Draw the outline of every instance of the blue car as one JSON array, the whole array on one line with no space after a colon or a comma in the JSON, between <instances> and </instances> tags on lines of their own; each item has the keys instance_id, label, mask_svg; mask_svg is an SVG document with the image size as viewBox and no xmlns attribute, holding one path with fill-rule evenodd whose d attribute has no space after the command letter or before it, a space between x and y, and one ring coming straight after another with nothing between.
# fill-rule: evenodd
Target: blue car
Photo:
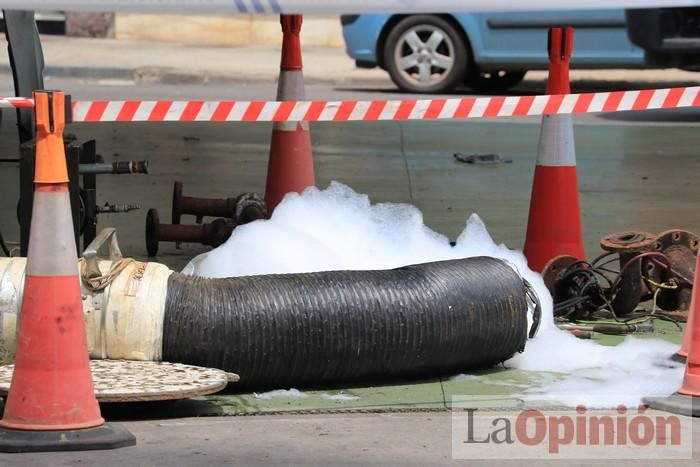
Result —
<instances>
[{"instance_id":1,"label":"blue car","mask_svg":"<svg viewBox=\"0 0 700 467\"><path fill-rule=\"evenodd\" d=\"M644 66L644 52L632 44L627 36L624 10L611 10L473 13L402 15L383 14L343 15L341 19L347 52L359 67L380 67L388 72L391 78L400 89L410 92L432 93L447 92L464 83L475 90L493 92L506 90L520 82L528 70L548 68L547 29L553 26L573 26L575 30L574 50L571 68L640 68Z\"/></svg>"}]
</instances>

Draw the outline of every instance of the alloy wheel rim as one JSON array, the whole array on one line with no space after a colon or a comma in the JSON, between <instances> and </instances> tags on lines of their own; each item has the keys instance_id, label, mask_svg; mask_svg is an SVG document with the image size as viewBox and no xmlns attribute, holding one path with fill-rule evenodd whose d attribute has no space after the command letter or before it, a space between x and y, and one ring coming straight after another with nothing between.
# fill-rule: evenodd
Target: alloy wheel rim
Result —
<instances>
[{"instance_id":1,"label":"alloy wheel rim","mask_svg":"<svg viewBox=\"0 0 700 467\"><path fill-rule=\"evenodd\" d=\"M455 47L453 42L443 29L430 25L417 25L407 30L400 38L394 50L394 59L399 72L404 79L414 85L426 88L440 83L446 79L455 64Z\"/></svg>"}]
</instances>

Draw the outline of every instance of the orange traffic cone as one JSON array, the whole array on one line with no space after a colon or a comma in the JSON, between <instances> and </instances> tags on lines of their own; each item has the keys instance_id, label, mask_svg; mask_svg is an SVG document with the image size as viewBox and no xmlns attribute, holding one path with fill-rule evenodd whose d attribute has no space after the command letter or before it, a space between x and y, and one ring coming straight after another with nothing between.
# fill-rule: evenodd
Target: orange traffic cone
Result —
<instances>
[{"instance_id":1,"label":"orange traffic cone","mask_svg":"<svg viewBox=\"0 0 700 467\"><path fill-rule=\"evenodd\" d=\"M300 193L308 187L315 185L313 160L308 122L276 122L273 127L268 168L265 199L271 213L287 193L292 192ZM277 100L305 100L305 95L301 56L300 33L302 22L302 15L281 15L283 38L280 78L278 83Z\"/></svg>"},{"instance_id":2,"label":"orange traffic cone","mask_svg":"<svg viewBox=\"0 0 700 467\"><path fill-rule=\"evenodd\" d=\"M15 367L0 426L0 452L15 452L99 449L112 448L135 444L135 437L121 428L105 425L94 393L89 361L75 248L63 138L65 104L63 92L37 91L35 95L36 149L35 192L23 298L17 333Z\"/></svg>"},{"instance_id":3,"label":"orange traffic cone","mask_svg":"<svg viewBox=\"0 0 700 467\"><path fill-rule=\"evenodd\" d=\"M700 312L696 310L696 306L700 306L700 288L694 286L692 292L691 302L688 314L688 316L681 346L677 353L672 356L672 359L679 362L686 362L688 356L692 338L692 330L694 326L694 322ZM700 274L700 256L696 256L695 275Z\"/></svg>"},{"instance_id":4,"label":"orange traffic cone","mask_svg":"<svg viewBox=\"0 0 700 467\"><path fill-rule=\"evenodd\" d=\"M683 384L677 393L696 398L696 404L700 409L700 321L697 315L697 311L693 310L695 317L687 322L693 326L686 329L686 334L690 335L687 360ZM699 412L696 416L700 416Z\"/></svg>"},{"instance_id":5,"label":"orange traffic cone","mask_svg":"<svg viewBox=\"0 0 700 467\"><path fill-rule=\"evenodd\" d=\"M561 255L568 255L585 259L579 205L572 115L545 115L542 121L537 160L533 184L524 253L532 270L541 271L552 258ZM570 94L569 71L569 63L573 47L573 28L550 28L548 44L550 61L547 93L553 95Z\"/></svg>"},{"instance_id":6,"label":"orange traffic cone","mask_svg":"<svg viewBox=\"0 0 700 467\"><path fill-rule=\"evenodd\" d=\"M685 332L683 344L687 351L687 358L683 383L677 393L665 398L645 398L644 402L653 408L695 417L700 417L700 317L697 303L700 298L700 275L697 268L700 264L700 255L696 260L696 272L693 287L693 297Z\"/></svg>"}]
</instances>

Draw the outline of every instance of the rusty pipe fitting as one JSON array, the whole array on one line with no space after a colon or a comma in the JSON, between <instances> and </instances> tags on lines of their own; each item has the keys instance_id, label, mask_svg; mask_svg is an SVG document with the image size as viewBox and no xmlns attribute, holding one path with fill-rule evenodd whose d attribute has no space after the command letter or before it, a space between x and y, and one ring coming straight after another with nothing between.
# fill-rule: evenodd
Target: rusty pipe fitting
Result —
<instances>
[{"instance_id":1,"label":"rusty pipe fitting","mask_svg":"<svg viewBox=\"0 0 700 467\"><path fill-rule=\"evenodd\" d=\"M653 234L646 232L639 232L629 231L609 234L600 240L600 245L603 250L618 253L620 267L623 272L617 290L610 291L614 294L611 304L613 309L617 315L625 315L634 311L647 291L642 275L642 259L633 259L641 253L650 250L656 238ZM633 265L630 261L634 261Z\"/></svg>"},{"instance_id":2,"label":"rusty pipe fitting","mask_svg":"<svg viewBox=\"0 0 700 467\"><path fill-rule=\"evenodd\" d=\"M140 206L123 203L115 203L111 204L106 202L103 206L96 206L96 213L126 213L131 211L140 209Z\"/></svg>"},{"instance_id":3,"label":"rusty pipe fitting","mask_svg":"<svg viewBox=\"0 0 700 467\"><path fill-rule=\"evenodd\" d=\"M160 242L165 241L180 243L185 242L198 243L214 247L218 247L228 239L236 226L268 217L267 209L264 201L257 195L253 193L245 193L236 198L220 199L214 199L187 197L182 195L183 187L182 182L174 182L172 224L161 224L159 218L158 211L154 209L148 210L146 226L146 242L148 255L153 257L157 254ZM198 225L183 225L179 223L182 214L193 214L197 216ZM205 215L209 216L220 215L226 216L207 224L199 224Z\"/></svg>"},{"instance_id":4,"label":"rusty pipe fitting","mask_svg":"<svg viewBox=\"0 0 700 467\"><path fill-rule=\"evenodd\" d=\"M657 236L651 250L665 254L670 264L670 270L666 269L656 262L649 260L645 261L643 272L647 277L657 283L668 283L672 278L677 288L660 290L657 299L657 303L660 308L667 311L677 311L684 312L690 309L693 282L695 273L695 259L698 253L700 238L692 232L676 229L664 231Z\"/></svg>"},{"instance_id":5,"label":"rusty pipe fitting","mask_svg":"<svg viewBox=\"0 0 700 467\"><path fill-rule=\"evenodd\" d=\"M561 255L551 259L545 266L541 274L544 282L546 286L556 303L557 301L566 299L565 294L560 293L557 289L557 285L570 269L573 265L580 262L579 258L569 255Z\"/></svg>"},{"instance_id":6,"label":"rusty pipe fitting","mask_svg":"<svg viewBox=\"0 0 700 467\"><path fill-rule=\"evenodd\" d=\"M187 214L196 216L197 223L201 223L204 216L220 217L234 220L237 225L268 217L267 207L263 199L254 193L246 193L234 198L223 199L183 196L183 182L175 181L173 191L172 216L172 224L180 224L181 216Z\"/></svg>"},{"instance_id":7,"label":"rusty pipe fitting","mask_svg":"<svg viewBox=\"0 0 700 467\"><path fill-rule=\"evenodd\" d=\"M235 219L237 202L234 198L221 199L193 197L183 195L183 183L179 181L175 181L173 190L172 213L172 224L180 224L182 215L196 215L197 223L201 223L204 216L218 217Z\"/></svg>"},{"instance_id":8,"label":"rusty pipe fitting","mask_svg":"<svg viewBox=\"0 0 700 467\"><path fill-rule=\"evenodd\" d=\"M79 165L79 172L81 175L88 174L148 174L148 161L143 160L141 161L117 161L110 163L104 163L82 164Z\"/></svg>"},{"instance_id":9,"label":"rusty pipe fitting","mask_svg":"<svg viewBox=\"0 0 700 467\"><path fill-rule=\"evenodd\" d=\"M220 218L210 223L201 225L160 224L159 215L157 209L150 209L147 214L146 227L146 244L148 256L152 257L157 255L160 242L181 242L198 243L214 247L217 247L224 243L230 236L235 226L233 220Z\"/></svg>"},{"instance_id":10,"label":"rusty pipe fitting","mask_svg":"<svg viewBox=\"0 0 700 467\"><path fill-rule=\"evenodd\" d=\"M256 220L268 218L268 214L267 207L263 199L255 193L245 193L238 196L235 201L236 201L235 220L237 225L246 224Z\"/></svg>"}]
</instances>

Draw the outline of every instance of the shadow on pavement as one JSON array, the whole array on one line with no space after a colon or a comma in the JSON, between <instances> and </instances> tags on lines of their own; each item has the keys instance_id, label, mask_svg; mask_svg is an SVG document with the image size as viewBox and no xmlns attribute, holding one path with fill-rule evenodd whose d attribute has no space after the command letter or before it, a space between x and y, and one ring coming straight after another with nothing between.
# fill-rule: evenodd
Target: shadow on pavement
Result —
<instances>
[{"instance_id":1,"label":"shadow on pavement","mask_svg":"<svg viewBox=\"0 0 700 467\"><path fill-rule=\"evenodd\" d=\"M639 81L580 80L573 80L571 83L572 93L579 93L621 91L696 86L700 83L696 81L667 81L661 82ZM415 94L416 97L429 97L437 98L441 96L483 96L500 95L504 96L515 95L537 95L545 93L546 85L546 80L526 80L510 90L500 92L476 91L465 87L446 93L433 95L421 94ZM400 90L394 86L384 87L342 86L336 86L335 91L385 94L394 96L388 98L398 98L412 95Z\"/></svg>"},{"instance_id":2,"label":"shadow on pavement","mask_svg":"<svg viewBox=\"0 0 700 467\"><path fill-rule=\"evenodd\" d=\"M119 421L180 418L212 416L220 416L225 413L221 407L206 400L198 399L186 399L182 400L145 402L100 403L101 415L108 421Z\"/></svg>"},{"instance_id":3,"label":"shadow on pavement","mask_svg":"<svg viewBox=\"0 0 700 467\"><path fill-rule=\"evenodd\" d=\"M641 111L632 111L609 113L601 114L600 118L611 121L623 121L645 123L643 122L654 123L691 123L700 121L700 108L678 108L676 109L665 109Z\"/></svg>"}]
</instances>

